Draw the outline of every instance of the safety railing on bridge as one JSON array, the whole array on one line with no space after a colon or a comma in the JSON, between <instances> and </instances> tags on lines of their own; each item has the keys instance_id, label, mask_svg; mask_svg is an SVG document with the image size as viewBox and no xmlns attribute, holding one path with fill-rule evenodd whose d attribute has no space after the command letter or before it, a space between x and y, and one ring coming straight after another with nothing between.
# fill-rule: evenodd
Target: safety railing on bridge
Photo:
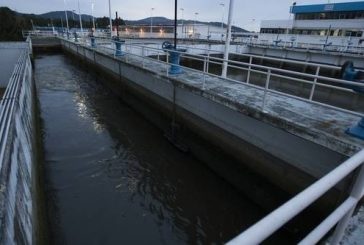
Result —
<instances>
[{"instance_id":1,"label":"safety railing on bridge","mask_svg":"<svg viewBox=\"0 0 364 245\"><path fill-rule=\"evenodd\" d=\"M209 69L211 65L221 66L223 62L228 62L228 69L233 69L246 72L246 80L239 80L228 77L223 79L236 83L256 88L263 91L261 110L265 111L268 97L268 93L285 96L318 105L359 116L363 116L363 111L350 109L325 102L314 100L319 87L331 89L338 91L344 91L348 93L349 100L355 93L351 88L357 88L364 89L364 83L360 83L319 75L323 68L338 71L342 68L336 66L312 63L302 61L288 60L277 58L246 54L235 54L249 59L249 62L245 62L230 60L225 60L222 58L210 56L209 53L217 52L213 50L199 49L208 52L202 55L195 54L191 54L187 52L173 51L180 54L182 59L201 62L203 67L201 70L181 65L176 65L186 70L200 73L203 78L203 88L205 88L205 83L207 76L222 78L221 75L212 73ZM144 68L146 61L153 61L162 64L165 68L165 74L169 77L169 53L161 48L151 47L146 45L134 44L131 39L122 43L123 49L123 59L128 62L129 57L136 57L141 58L141 64ZM291 83L300 83L311 87L307 97L303 97L283 91L277 89L270 86L274 79L285 79ZM315 70L315 74L313 74L278 68L255 64L252 62L255 58L259 59L263 58L268 60L310 67ZM115 55L116 50L113 46L116 41L112 40L108 40L109 45L105 45L106 40L103 40L104 45L98 45L96 49L102 50L110 55ZM251 80L252 74L257 74L265 76L264 85L260 86L252 83ZM82 45L91 45L86 41L78 43ZM193 48L186 46L187 50ZM161 57L167 57L164 59Z\"/></svg>"},{"instance_id":2,"label":"safety railing on bridge","mask_svg":"<svg viewBox=\"0 0 364 245\"><path fill-rule=\"evenodd\" d=\"M24 244L31 244L34 240L34 209L33 184L34 178L33 174L34 154L34 103L33 94L34 90L32 76L32 68L29 54L31 50L29 46L23 45L23 50L16 64L4 94L0 103L0 213L4 214L0 219L0 244L13 244L17 241L23 241Z\"/></svg>"},{"instance_id":3,"label":"safety railing on bridge","mask_svg":"<svg viewBox=\"0 0 364 245\"><path fill-rule=\"evenodd\" d=\"M336 225L335 230L330 239L329 244L335 245L340 243L344 235L350 219L355 209L359 202L363 197L364 193L364 169L363 165L364 159L364 149L356 154L326 175L274 211L257 223L227 243L228 245L259 244L295 217L321 197L346 177L358 169L358 174L350 194L335 210L299 243L301 245L309 245L318 243Z\"/></svg>"}]
</instances>

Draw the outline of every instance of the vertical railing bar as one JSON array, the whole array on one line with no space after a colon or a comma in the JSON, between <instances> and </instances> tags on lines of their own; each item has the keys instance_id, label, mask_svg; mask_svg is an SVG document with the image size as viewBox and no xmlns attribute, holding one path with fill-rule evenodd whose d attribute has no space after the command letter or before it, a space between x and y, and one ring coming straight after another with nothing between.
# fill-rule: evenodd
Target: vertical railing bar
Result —
<instances>
[{"instance_id":1,"label":"vertical railing bar","mask_svg":"<svg viewBox=\"0 0 364 245\"><path fill-rule=\"evenodd\" d=\"M166 56L166 72L167 78L169 75L169 65L168 67L169 59L169 54L167 51Z\"/></svg>"},{"instance_id":2,"label":"vertical railing bar","mask_svg":"<svg viewBox=\"0 0 364 245\"><path fill-rule=\"evenodd\" d=\"M262 107L262 111L264 111L266 103L266 99L269 88L270 79L271 75L271 71L272 70L268 69L267 77L266 80L264 94Z\"/></svg>"},{"instance_id":3,"label":"vertical railing bar","mask_svg":"<svg viewBox=\"0 0 364 245\"><path fill-rule=\"evenodd\" d=\"M344 233L355 210L355 206L349 210L349 211L341 220L338 224L334 232L332 239L332 244L339 244L343 237ZM361 167L360 166L360 171L357 177L356 178L354 185L350 194L350 196L358 200L362 198L363 194L364 184L364 168L363 163Z\"/></svg>"},{"instance_id":4,"label":"vertical railing bar","mask_svg":"<svg viewBox=\"0 0 364 245\"><path fill-rule=\"evenodd\" d=\"M250 82L251 68L251 66L253 58L254 57L250 56L249 61L248 71L247 78L247 84L251 83Z\"/></svg>"},{"instance_id":5,"label":"vertical railing bar","mask_svg":"<svg viewBox=\"0 0 364 245\"><path fill-rule=\"evenodd\" d=\"M203 73L203 84L202 88L204 91L205 87L206 77L207 63L207 57L204 57Z\"/></svg>"},{"instance_id":6,"label":"vertical railing bar","mask_svg":"<svg viewBox=\"0 0 364 245\"><path fill-rule=\"evenodd\" d=\"M209 69L210 65L209 67L210 61L210 51L208 48L207 55L208 59L207 60L207 71L205 72L209 73Z\"/></svg>"},{"instance_id":7,"label":"vertical railing bar","mask_svg":"<svg viewBox=\"0 0 364 245\"><path fill-rule=\"evenodd\" d=\"M315 77L313 82L312 87L310 94L309 100L312 101L316 86L318 79L318 78L320 71L320 66L317 66L316 73L315 72L316 77Z\"/></svg>"}]
</instances>

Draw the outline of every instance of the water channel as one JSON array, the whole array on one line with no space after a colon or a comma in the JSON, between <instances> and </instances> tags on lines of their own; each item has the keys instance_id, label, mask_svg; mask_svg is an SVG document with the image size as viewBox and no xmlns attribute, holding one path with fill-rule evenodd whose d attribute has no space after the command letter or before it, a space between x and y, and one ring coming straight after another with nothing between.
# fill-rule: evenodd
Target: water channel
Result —
<instances>
[{"instance_id":1,"label":"water channel","mask_svg":"<svg viewBox=\"0 0 364 245\"><path fill-rule=\"evenodd\" d=\"M39 54L35 60L35 77L40 108L44 149L45 184L48 223L51 244L222 244L264 216L265 212L193 156L180 152L165 139L162 132L125 104L103 84L103 78L90 71L85 70L74 61L62 54ZM266 243L271 244L290 244L286 235L278 234Z\"/></svg>"}]
</instances>

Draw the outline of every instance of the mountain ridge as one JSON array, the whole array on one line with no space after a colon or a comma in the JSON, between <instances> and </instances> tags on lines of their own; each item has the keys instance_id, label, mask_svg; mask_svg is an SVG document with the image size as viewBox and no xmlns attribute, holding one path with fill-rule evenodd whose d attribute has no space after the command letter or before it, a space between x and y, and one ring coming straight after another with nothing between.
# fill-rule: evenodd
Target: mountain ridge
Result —
<instances>
[{"instance_id":1,"label":"mountain ridge","mask_svg":"<svg viewBox=\"0 0 364 245\"><path fill-rule=\"evenodd\" d=\"M53 11L45 13L38 15L34 15L41 18L50 19L65 19L65 11ZM174 20L161 16L156 16L152 18L153 25L174 25ZM221 26L221 22L209 22L179 19L177 20L178 24L184 23L185 24L192 24L194 23L199 24L203 24L215 26ZM126 25L150 25L151 21L151 17L141 19L137 20L124 20ZM79 15L76 13L71 11L67 11L68 19L71 20L79 21ZM82 18L82 21L92 21L92 15L81 14ZM249 32L244 29L237 26L232 26L232 31L237 32ZM109 18L104 16L105 17L94 17L97 18ZM228 25L224 24L224 28Z\"/></svg>"}]
</instances>

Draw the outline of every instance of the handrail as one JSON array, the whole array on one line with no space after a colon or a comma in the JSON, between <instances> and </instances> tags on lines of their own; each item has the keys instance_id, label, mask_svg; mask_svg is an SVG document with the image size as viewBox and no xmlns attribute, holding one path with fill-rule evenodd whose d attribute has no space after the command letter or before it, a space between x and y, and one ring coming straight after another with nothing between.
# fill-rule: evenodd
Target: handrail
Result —
<instances>
[{"instance_id":1,"label":"handrail","mask_svg":"<svg viewBox=\"0 0 364 245\"><path fill-rule=\"evenodd\" d=\"M276 45L272 42L268 43L259 42L261 43L254 42L248 41L243 43L249 46L258 47L266 47L279 49L296 50L308 50L323 51L339 53L341 54L345 53L346 54L350 54L362 56L364 55L364 47L362 46L345 46L337 45L325 46L325 44L309 43L298 42L293 46L289 46L285 45L288 43L290 44L293 42L284 42L283 41L284 45L279 45L281 44Z\"/></svg>"},{"instance_id":2,"label":"handrail","mask_svg":"<svg viewBox=\"0 0 364 245\"><path fill-rule=\"evenodd\" d=\"M350 81L326 77L319 75L320 66L317 67L316 74L310 74L270 67L249 63L237 61L225 60L229 62L228 67L242 70L246 70L250 73L257 73L269 76L264 87L257 86L250 83L249 80L245 82L229 78L227 80L259 89L264 91L264 94L268 91L272 93L293 98L340 111L357 116L364 116L362 112L354 111L313 100L314 94L318 86L339 90L352 92L352 90L345 87L346 85L364 88L364 84L354 82ZM272 77L285 78L294 81L312 85L310 96L309 98L304 98L290 94L277 91L269 87L270 81ZM124 54L133 56L143 58L143 64L145 59L165 64L169 63L159 59L161 55L166 55L166 53L163 49L137 44L126 42ZM181 54L181 57L188 59L192 59L204 62L204 67L208 69L203 71L179 65L185 69L191 70L202 73L205 81L205 75L217 77L222 77L208 72L209 64L221 64L225 59L214 57L195 54L191 54L178 51L173 51ZM132 48L142 50L142 55L138 55L130 51ZM97 46L98 49L102 48L114 52L116 48L103 46ZM264 111L264 107L267 97L264 95L261 109ZM157 55L158 60L147 56L149 51L149 55ZM109 39L110 44L117 42L117 41ZM322 80L332 84L321 83ZM289 75L286 78L283 74ZM83 45L79 41L78 45ZM338 87L336 84L343 85ZM85 42L84 45L90 45Z\"/></svg>"},{"instance_id":3,"label":"handrail","mask_svg":"<svg viewBox=\"0 0 364 245\"><path fill-rule=\"evenodd\" d=\"M4 161L5 155L5 151L7 146L7 142L9 133L9 129L13 118L15 103L19 90L21 80L25 74L23 74L26 66L26 60L28 56L27 50L24 50L18 59L9 82L2 99L0 103L0 163L0 170L2 169L2 165Z\"/></svg>"},{"instance_id":4,"label":"handrail","mask_svg":"<svg viewBox=\"0 0 364 245\"><path fill-rule=\"evenodd\" d=\"M303 240L300 244L312 244L322 239L333 226L340 222L339 227L343 225L344 229L337 229L333 236L334 238L332 244L336 244L341 241L345 230L348 224L348 220L347 216L351 217L354 209L364 194L364 170L363 166L364 158L364 149L356 154L310 186L287 202L268 215L260 221L227 243L229 245L254 244L259 244L292 219L341 181L360 166L361 169L348 199L343 202L328 218Z\"/></svg>"},{"instance_id":5,"label":"handrail","mask_svg":"<svg viewBox=\"0 0 364 245\"><path fill-rule=\"evenodd\" d=\"M35 162L34 129L34 84L32 78L32 70L30 56L30 41L29 39L21 45L23 49L15 65L4 94L0 102L0 179L2 184L1 191L0 205L2 213L6 214L6 222L0 222L1 238L5 243L14 244L16 240L20 240L29 245L39 239L34 235L36 230L36 214L35 208L36 193L32 191L34 188L34 182L36 179L33 169ZM23 231L14 237L17 228ZM19 205L19 197L23 204Z\"/></svg>"},{"instance_id":6,"label":"handrail","mask_svg":"<svg viewBox=\"0 0 364 245\"><path fill-rule=\"evenodd\" d=\"M318 67L330 69L339 70L341 69L341 67L332 65L316 63L314 62L307 62L295 60L289 60L281 58L276 57L272 57L260 55L248 54L232 52L230 52L230 54L238 56L246 57L250 58L251 57L259 59L261 59L273 61L284 62L290 64L305 65L313 67ZM182 45L181 45L178 47L185 48L191 50L196 50L205 51L209 53L214 53L219 51L212 49L201 48ZM110 39L100 38L106 40L110 41ZM133 39L124 39L127 40L133 41ZM159 44L160 46L159 42L154 44ZM210 57L213 58L217 58L215 57Z\"/></svg>"}]
</instances>

